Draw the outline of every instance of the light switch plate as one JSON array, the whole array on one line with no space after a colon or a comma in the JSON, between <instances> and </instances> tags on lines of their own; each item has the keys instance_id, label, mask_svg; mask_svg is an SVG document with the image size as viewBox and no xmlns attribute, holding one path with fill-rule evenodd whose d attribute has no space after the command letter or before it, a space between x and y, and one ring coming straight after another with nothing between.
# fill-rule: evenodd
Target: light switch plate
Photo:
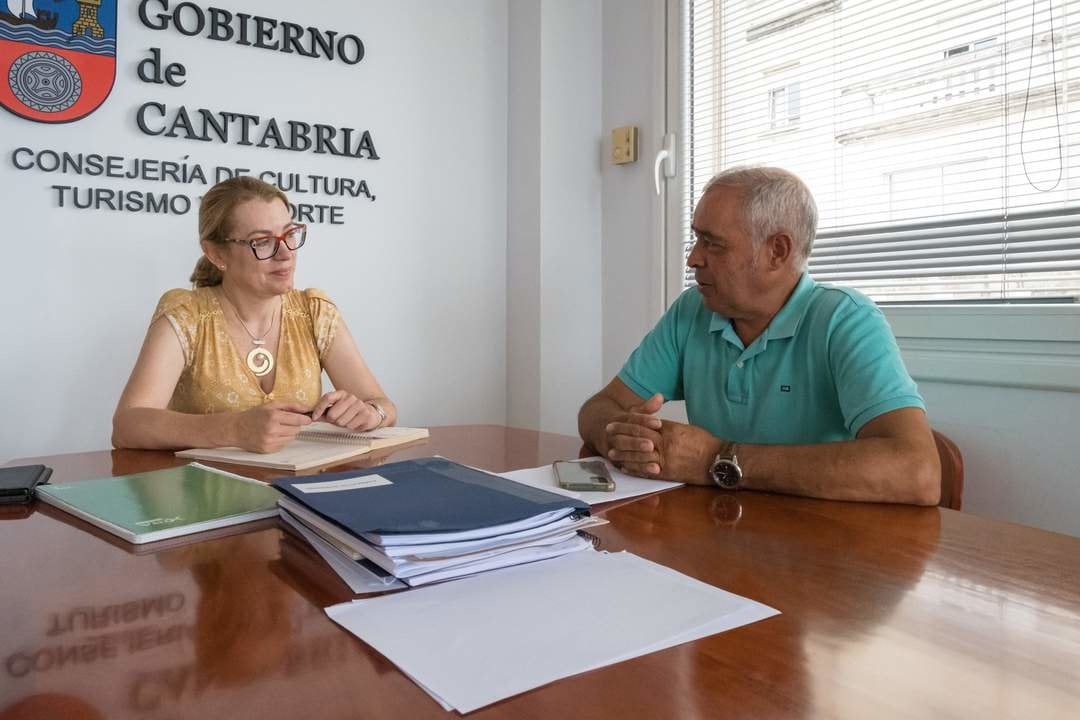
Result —
<instances>
[{"instance_id":1,"label":"light switch plate","mask_svg":"<svg viewBox=\"0 0 1080 720\"><path fill-rule=\"evenodd\" d=\"M635 162L637 158L637 144L638 128L634 126L626 126L612 130L612 140L611 159L613 164L625 164Z\"/></svg>"}]
</instances>

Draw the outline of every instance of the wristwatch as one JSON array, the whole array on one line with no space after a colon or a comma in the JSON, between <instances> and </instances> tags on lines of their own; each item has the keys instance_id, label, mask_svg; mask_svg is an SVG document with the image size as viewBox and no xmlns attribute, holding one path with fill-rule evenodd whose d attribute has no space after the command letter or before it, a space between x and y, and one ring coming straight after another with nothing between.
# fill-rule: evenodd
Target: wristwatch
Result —
<instances>
[{"instance_id":1,"label":"wristwatch","mask_svg":"<svg viewBox=\"0 0 1080 720\"><path fill-rule=\"evenodd\" d=\"M381 428L387 420L387 414L379 404L371 400L365 400L364 402L370 406L380 417L379 423L373 429Z\"/></svg>"},{"instance_id":2,"label":"wristwatch","mask_svg":"<svg viewBox=\"0 0 1080 720\"><path fill-rule=\"evenodd\" d=\"M709 474L715 484L721 488L731 490L738 489L743 475L742 470L738 463L735 443L731 443L726 450L717 454L709 469Z\"/></svg>"}]
</instances>

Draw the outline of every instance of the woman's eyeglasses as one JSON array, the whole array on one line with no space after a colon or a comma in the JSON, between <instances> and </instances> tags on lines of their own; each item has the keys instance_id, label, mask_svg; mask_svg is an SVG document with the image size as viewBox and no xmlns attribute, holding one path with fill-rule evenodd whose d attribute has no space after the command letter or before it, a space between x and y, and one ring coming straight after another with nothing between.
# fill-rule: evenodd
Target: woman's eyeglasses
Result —
<instances>
[{"instance_id":1,"label":"woman's eyeglasses","mask_svg":"<svg viewBox=\"0 0 1080 720\"><path fill-rule=\"evenodd\" d=\"M295 251L304 245L306 238L307 226L303 224L290 225L281 235L264 235L248 239L239 239L225 238L229 242L235 242L249 245L258 260L269 260L276 255L282 242L291 250Z\"/></svg>"}]
</instances>

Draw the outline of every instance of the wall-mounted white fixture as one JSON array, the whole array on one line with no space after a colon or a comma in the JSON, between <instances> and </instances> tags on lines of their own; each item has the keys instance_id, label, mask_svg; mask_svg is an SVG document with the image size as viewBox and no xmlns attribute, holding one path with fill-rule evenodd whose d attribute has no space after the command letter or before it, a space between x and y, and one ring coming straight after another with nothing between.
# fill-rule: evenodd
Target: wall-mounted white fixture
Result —
<instances>
[{"instance_id":1,"label":"wall-mounted white fixture","mask_svg":"<svg viewBox=\"0 0 1080 720\"><path fill-rule=\"evenodd\" d=\"M664 141L663 146L656 156L654 164L654 179L656 192L657 196L661 194L661 170L664 178L673 178L676 176L675 157L675 137L674 133L667 133L664 137Z\"/></svg>"}]
</instances>

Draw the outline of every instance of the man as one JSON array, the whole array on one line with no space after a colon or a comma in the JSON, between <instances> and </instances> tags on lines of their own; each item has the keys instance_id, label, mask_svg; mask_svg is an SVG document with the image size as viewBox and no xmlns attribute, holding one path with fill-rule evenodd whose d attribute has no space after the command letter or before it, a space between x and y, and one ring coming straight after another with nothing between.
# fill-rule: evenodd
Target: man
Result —
<instances>
[{"instance_id":1,"label":"man","mask_svg":"<svg viewBox=\"0 0 1080 720\"><path fill-rule=\"evenodd\" d=\"M879 308L854 290L816 284L804 270L816 232L817 210L809 190L795 175L776 168L737 168L717 174L706 186L693 217L694 246L687 261L699 286L682 294L632 354L616 378L580 408L579 428L582 438L624 470L635 475L732 488L756 489L831 499L935 505L940 494L940 465L922 399L903 365L896 342ZM690 425L655 417L664 401L685 399Z\"/></svg>"}]
</instances>

